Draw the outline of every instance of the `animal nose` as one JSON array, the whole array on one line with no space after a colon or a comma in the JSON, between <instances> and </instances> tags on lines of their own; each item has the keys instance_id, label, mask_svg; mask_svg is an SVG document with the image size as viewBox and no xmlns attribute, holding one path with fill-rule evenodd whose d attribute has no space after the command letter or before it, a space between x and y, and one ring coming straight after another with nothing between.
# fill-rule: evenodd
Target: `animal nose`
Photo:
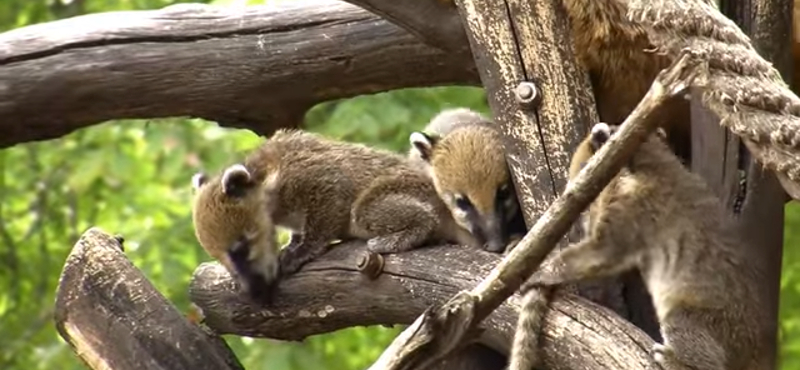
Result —
<instances>
[{"instance_id":1,"label":"animal nose","mask_svg":"<svg viewBox=\"0 0 800 370\"><path fill-rule=\"evenodd\" d=\"M504 250L506 245L502 241L502 240L495 238L489 240L486 244L486 250L490 252L497 253L501 252Z\"/></svg>"}]
</instances>

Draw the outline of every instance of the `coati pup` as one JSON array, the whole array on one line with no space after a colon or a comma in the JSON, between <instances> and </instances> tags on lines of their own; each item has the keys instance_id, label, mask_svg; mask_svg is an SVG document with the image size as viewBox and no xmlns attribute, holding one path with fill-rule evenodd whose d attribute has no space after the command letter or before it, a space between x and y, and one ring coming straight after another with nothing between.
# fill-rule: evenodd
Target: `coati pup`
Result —
<instances>
[{"instance_id":1,"label":"coati pup","mask_svg":"<svg viewBox=\"0 0 800 370\"><path fill-rule=\"evenodd\" d=\"M763 369L768 358L764 344L768 339L766 316L758 309L760 270L744 257L738 238L719 206L719 201L701 177L687 171L665 143L665 135L662 130L646 139L627 164L604 189L588 209L588 235L581 241L557 252L550 259L554 268L546 273L541 269L533 274L528 286L553 286L595 278L613 276L632 269L638 269L653 300L664 344L657 344L652 348L653 359L666 369L725 370ZM570 180L578 173L573 171L606 142L615 130L603 123L598 123L572 157ZM540 328L529 328L516 335L538 333Z\"/></svg>"},{"instance_id":2,"label":"coati pup","mask_svg":"<svg viewBox=\"0 0 800 370\"><path fill-rule=\"evenodd\" d=\"M412 167L402 155L357 144L338 141L298 130L279 130L246 158L243 163L230 166L217 177L209 181L203 175L195 176L196 193L193 210L193 219L197 238L209 254L226 266L252 296L257 297L268 293L278 276L292 274L304 264L323 254L331 240L367 239L368 249L379 254L395 253L410 250L430 241L449 241L475 247L479 246L475 238L456 224L444 203L438 197L431 179ZM293 230L290 241L280 252L275 238L275 225Z\"/></svg>"},{"instance_id":3,"label":"coati pup","mask_svg":"<svg viewBox=\"0 0 800 370\"><path fill-rule=\"evenodd\" d=\"M411 148L408 156L431 177L439 195L447 205L457 223L470 232L491 252L502 253L509 245L513 246L526 232L526 227L510 176L500 135L493 123L481 114L465 108L458 108L443 111L434 117L423 132L415 132L410 135Z\"/></svg>"}]
</instances>

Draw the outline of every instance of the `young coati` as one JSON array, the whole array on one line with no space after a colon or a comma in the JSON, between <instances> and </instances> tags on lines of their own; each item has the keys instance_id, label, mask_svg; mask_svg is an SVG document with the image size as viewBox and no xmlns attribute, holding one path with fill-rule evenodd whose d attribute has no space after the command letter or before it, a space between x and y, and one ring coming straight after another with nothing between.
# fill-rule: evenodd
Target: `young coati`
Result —
<instances>
[{"instance_id":1,"label":"young coati","mask_svg":"<svg viewBox=\"0 0 800 370\"><path fill-rule=\"evenodd\" d=\"M406 251L430 241L449 241L475 247L480 246L473 237L454 222L446 206L438 197L430 178L412 167L402 155L357 144L342 142L298 130L279 130L246 158L243 163L230 166L221 175L209 181L203 175L195 176L196 193L193 210L193 219L197 238L206 251L228 268L254 298L263 298L278 276L294 273L304 264L324 253L329 243L334 240L366 239L369 250L382 254ZM279 252L275 238L275 225L292 229L291 241Z\"/></svg>"},{"instance_id":2,"label":"young coati","mask_svg":"<svg viewBox=\"0 0 800 370\"><path fill-rule=\"evenodd\" d=\"M458 224L475 235L488 251L499 253L504 251L508 245L524 236L526 228L520 206L515 193L506 161L500 135L492 122L482 115L465 108L444 110L432 120L423 132L415 132L410 135L411 148L409 155L432 178L439 196L444 200Z\"/></svg>"},{"instance_id":3,"label":"young coati","mask_svg":"<svg viewBox=\"0 0 800 370\"><path fill-rule=\"evenodd\" d=\"M557 252L550 260L554 269L545 273L540 268L528 283L533 286L550 286L615 275L634 268L639 271L652 297L664 343L653 347L654 360L666 369L727 370L750 370L763 369L767 355L765 345L768 339L766 317L758 308L760 271L744 257L739 239L720 209L719 201L701 178L685 169L667 145L663 131L646 139L627 164L605 188L588 209L588 235L581 241ZM613 133L614 129L600 122L573 155L572 169L578 169ZM518 331L517 336L539 334L539 327ZM523 310L519 321L524 320L528 312ZM570 180L578 173L571 171Z\"/></svg>"}]
</instances>

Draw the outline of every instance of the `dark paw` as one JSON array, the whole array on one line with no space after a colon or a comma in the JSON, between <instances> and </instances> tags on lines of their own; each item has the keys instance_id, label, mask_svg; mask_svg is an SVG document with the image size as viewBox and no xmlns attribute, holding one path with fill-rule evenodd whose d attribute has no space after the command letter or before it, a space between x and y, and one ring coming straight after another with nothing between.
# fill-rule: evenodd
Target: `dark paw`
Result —
<instances>
[{"instance_id":1,"label":"dark paw","mask_svg":"<svg viewBox=\"0 0 800 370\"><path fill-rule=\"evenodd\" d=\"M254 275L254 276L250 278L246 286L245 290L249 298L254 302L261 305L270 305L274 300L274 296L276 292L277 281L267 282L263 277Z\"/></svg>"},{"instance_id":2,"label":"dark paw","mask_svg":"<svg viewBox=\"0 0 800 370\"><path fill-rule=\"evenodd\" d=\"M283 251L279 256L279 271L280 275L285 276L291 275L297 272L308 261L300 260L295 253Z\"/></svg>"}]
</instances>

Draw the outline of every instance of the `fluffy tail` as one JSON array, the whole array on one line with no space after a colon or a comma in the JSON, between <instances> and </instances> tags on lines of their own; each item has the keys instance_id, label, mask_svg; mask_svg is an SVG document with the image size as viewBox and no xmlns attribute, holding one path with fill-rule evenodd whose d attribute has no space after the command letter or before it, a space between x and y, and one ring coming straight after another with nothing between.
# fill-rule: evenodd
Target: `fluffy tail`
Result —
<instances>
[{"instance_id":1,"label":"fluffy tail","mask_svg":"<svg viewBox=\"0 0 800 370\"><path fill-rule=\"evenodd\" d=\"M524 295L512 347L508 370L531 370L536 366L540 365L539 338L542 329L544 316L546 312L549 300L551 289L542 287L532 287Z\"/></svg>"}]
</instances>

